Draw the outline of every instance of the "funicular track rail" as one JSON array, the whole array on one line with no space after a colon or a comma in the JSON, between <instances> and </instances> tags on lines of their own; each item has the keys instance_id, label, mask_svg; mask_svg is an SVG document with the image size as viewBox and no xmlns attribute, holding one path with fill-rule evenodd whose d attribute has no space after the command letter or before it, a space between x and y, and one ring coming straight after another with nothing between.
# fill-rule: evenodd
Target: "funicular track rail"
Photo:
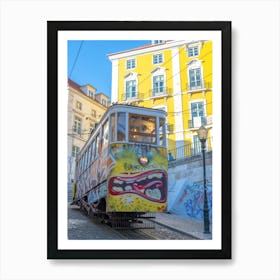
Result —
<instances>
[{"instance_id":1,"label":"funicular track rail","mask_svg":"<svg viewBox=\"0 0 280 280\"><path fill-rule=\"evenodd\" d=\"M86 215L95 220L97 220L106 227L111 229L115 234L119 235L121 239L144 240L197 240L200 239L188 233L160 222L156 220L156 216L152 213L146 213L142 212L134 213L125 212L123 213L119 213L113 212L109 213L97 211L93 207L88 205L85 201L81 200L80 206L80 210Z\"/></svg>"},{"instance_id":2,"label":"funicular track rail","mask_svg":"<svg viewBox=\"0 0 280 280\"><path fill-rule=\"evenodd\" d=\"M96 221L99 221L100 226L105 226L106 228L114 233L114 235L119 235L120 239L129 240L198 240L199 238L192 236L192 235L178 229L169 226L162 223L158 222L154 216L150 219L148 219L149 223L149 227L145 226L140 223L133 223L129 225L123 226L126 225L122 222L121 226L119 225L116 227L112 227L112 224L101 215L97 215L97 213L89 212L84 208L80 206L80 210L87 216Z\"/></svg>"}]
</instances>

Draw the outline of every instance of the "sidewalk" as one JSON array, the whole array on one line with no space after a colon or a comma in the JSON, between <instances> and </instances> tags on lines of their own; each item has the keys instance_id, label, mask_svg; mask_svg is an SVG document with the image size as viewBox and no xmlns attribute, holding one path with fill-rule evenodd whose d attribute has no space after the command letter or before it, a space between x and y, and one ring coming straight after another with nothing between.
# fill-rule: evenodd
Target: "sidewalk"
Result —
<instances>
[{"instance_id":1,"label":"sidewalk","mask_svg":"<svg viewBox=\"0 0 280 280\"><path fill-rule=\"evenodd\" d=\"M196 238L201 239L208 239L206 240L212 239L212 233L208 234L204 234L203 232L204 230L204 226L203 221L200 221L195 219L182 217L177 215L166 213L155 213L156 218L155 221L156 223L164 225L176 230L187 233L188 234ZM210 223L210 232L212 232L212 227Z\"/></svg>"}]
</instances>

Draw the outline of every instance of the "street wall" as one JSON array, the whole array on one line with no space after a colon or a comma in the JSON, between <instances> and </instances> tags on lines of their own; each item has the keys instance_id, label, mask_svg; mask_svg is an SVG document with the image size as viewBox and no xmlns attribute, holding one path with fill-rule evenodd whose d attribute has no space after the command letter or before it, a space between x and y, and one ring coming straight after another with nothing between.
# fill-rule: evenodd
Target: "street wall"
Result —
<instances>
[{"instance_id":1,"label":"street wall","mask_svg":"<svg viewBox=\"0 0 280 280\"><path fill-rule=\"evenodd\" d=\"M203 164L202 157L200 156L194 157L178 161L170 162L168 172L168 185L169 189L168 194L168 205L167 210L171 213L186 217L203 220L204 198ZM209 210L209 217L212 222L212 152L208 152L206 155L206 183L207 195Z\"/></svg>"}]
</instances>

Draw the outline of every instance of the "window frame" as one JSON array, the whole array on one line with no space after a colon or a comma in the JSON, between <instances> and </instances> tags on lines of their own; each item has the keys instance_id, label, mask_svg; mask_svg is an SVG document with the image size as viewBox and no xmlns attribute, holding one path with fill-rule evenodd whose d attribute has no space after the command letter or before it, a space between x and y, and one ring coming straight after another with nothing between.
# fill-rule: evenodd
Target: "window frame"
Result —
<instances>
[{"instance_id":1,"label":"window frame","mask_svg":"<svg viewBox=\"0 0 280 280\"><path fill-rule=\"evenodd\" d=\"M101 104L106 107L107 105L107 101L105 99L101 99Z\"/></svg>"},{"instance_id":2,"label":"window frame","mask_svg":"<svg viewBox=\"0 0 280 280\"><path fill-rule=\"evenodd\" d=\"M187 91L191 92L192 91L198 91L204 88L204 71L202 63L202 61L200 60L194 59L196 60L192 60L189 64L188 62L187 73L188 81L187 90ZM199 87L197 84L196 75L197 77L196 73L194 73L195 79L195 85L193 86L191 86L191 71L197 70L198 68L200 71L200 81L201 85Z\"/></svg>"},{"instance_id":3,"label":"window frame","mask_svg":"<svg viewBox=\"0 0 280 280\"><path fill-rule=\"evenodd\" d=\"M119 142L124 143L122 142L127 142L127 138L128 132L127 134L128 129L127 124L127 112L116 112L116 142ZM119 140L118 136L119 126L118 127L119 121L118 123L119 118L119 114L124 114L124 120L123 124L125 125L124 130L124 140Z\"/></svg>"},{"instance_id":4,"label":"window frame","mask_svg":"<svg viewBox=\"0 0 280 280\"><path fill-rule=\"evenodd\" d=\"M187 51L188 57L196 57L200 55L200 49L199 45L191 45L187 47ZM197 54L195 53L195 49L197 50ZM192 52L192 53L190 56L190 52Z\"/></svg>"},{"instance_id":5,"label":"window frame","mask_svg":"<svg viewBox=\"0 0 280 280\"><path fill-rule=\"evenodd\" d=\"M164 61L163 53L156 53L158 54L153 54L152 59L153 65L155 65L162 64ZM158 58L161 58L161 61L159 61L160 59Z\"/></svg>"},{"instance_id":6,"label":"window frame","mask_svg":"<svg viewBox=\"0 0 280 280\"><path fill-rule=\"evenodd\" d=\"M102 146L103 144L103 149L108 147L110 139L109 136L110 138L110 133L109 129L110 131L109 124L109 118L107 117L103 123L102 126L103 135L102 137L103 141ZM105 132L107 135L107 140L105 137Z\"/></svg>"},{"instance_id":7,"label":"window frame","mask_svg":"<svg viewBox=\"0 0 280 280\"><path fill-rule=\"evenodd\" d=\"M78 117L79 116L74 116L74 119L73 132L76 133L81 136L82 132L82 118ZM80 125L79 129L75 129L77 128L77 124L79 123L79 127Z\"/></svg>"},{"instance_id":8,"label":"window frame","mask_svg":"<svg viewBox=\"0 0 280 280\"><path fill-rule=\"evenodd\" d=\"M146 115L145 115L134 113L129 112L128 115L128 119L129 119L128 123L128 127L127 131L129 136L128 141L128 142L133 143L139 143L151 145L155 145L159 146L157 127L158 125L158 117L156 116L147 116L150 118L154 118L155 122L154 120L155 130L154 128L155 133L148 133L132 131L130 128L130 121L132 116L147 117ZM154 142L150 141L151 142L135 141L131 140L131 136L132 136L135 135L146 137L154 138L155 140Z\"/></svg>"},{"instance_id":9,"label":"window frame","mask_svg":"<svg viewBox=\"0 0 280 280\"><path fill-rule=\"evenodd\" d=\"M72 154L71 152L72 157L77 158L77 157L81 150L79 146L73 145L72 146ZM73 150L74 148L74 152L73 154Z\"/></svg>"},{"instance_id":10,"label":"window frame","mask_svg":"<svg viewBox=\"0 0 280 280\"><path fill-rule=\"evenodd\" d=\"M206 121L207 119L207 112L206 99L199 99L191 101L189 103L190 121L192 122L192 128L198 128L194 126L194 120L195 116L193 116L193 114L192 105L195 104L202 103L202 108L203 116L198 116L196 117L200 117L201 121L201 124L203 124L203 117Z\"/></svg>"},{"instance_id":11,"label":"window frame","mask_svg":"<svg viewBox=\"0 0 280 280\"><path fill-rule=\"evenodd\" d=\"M77 100L76 99L76 103L75 108L80 111L82 111L82 102L81 102Z\"/></svg>"},{"instance_id":12,"label":"window frame","mask_svg":"<svg viewBox=\"0 0 280 280\"><path fill-rule=\"evenodd\" d=\"M190 68L188 72L189 76L189 88L190 90L197 89L201 89L203 86L202 74L201 67L196 67L198 68ZM200 80L197 79L197 74L199 70L199 72ZM191 77L194 77L194 81L192 81L191 81ZM192 87L192 82L195 84ZM198 82L200 83L198 86ZM192 74L190 73L193 72Z\"/></svg>"},{"instance_id":13,"label":"window frame","mask_svg":"<svg viewBox=\"0 0 280 280\"><path fill-rule=\"evenodd\" d=\"M134 79L127 79L125 82L125 100L134 99L137 97L137 81ZM134 83L132 82L136 83L133 85L129 85L128 87L128 83ZM132 88L136 88L135 89L133 92ZM128 92L128 88L132 90L130 90ZM133 97L133 93L134 91L134 95Z\"/></svg>"},{"instance_id":14,"label":"window frame","mask_svg":"<svg viewBox=\"0 0 280 280\"><path fill-rule=\"evenodd\" d=\"M129 72L125 77L124 82L124 98L122 98L126 101L127 100L133 100L138 98L138 82L137 73L133 72ZM131 96L131 92L129 97L127 94L128 94L127 89L127 83L135 81L135 86L134 84L135 90L135 96Z\"/></svg>"},{"instance_id":15,"label":"window frame","mask_svg":"<svg viewBox=\"0 0 280 280\"><path fill-rule=\"evenodd\" d=\"M137 68L136 67L136 58L129 58L131 59L127 59L126 62L126 69L128 70Z\"/></svg>"},{"instance_id":16,"label":"window frame","mask_svg":"<svg viewBox=\"0 0 280 280\"><path fill-rule=\"evenodd\" d=\"M159 96L165 94L165 75L163 74L159 74L157 75L153 75L152 80L152 86L153 96ZM162 77L162 81L161 81L161 80L155 82L154 79L159 77ZM161 83L161 82L164 84L161 87L160 85L155 87L155 84ZM157 89L157 92L154 90ZM162 89L162 91L159 90Z\"/></svg>"},{"instance_id":17,"label":"window frame","mask_svg":"<svg viewBox=\"0 0 280 280\"><path fill-rule=\"evenodd\" d=\"M116 113L114 112L110 114L110 119L109 136L109 143L117 142L116 141Z\"/></svg>"}]
</instances>

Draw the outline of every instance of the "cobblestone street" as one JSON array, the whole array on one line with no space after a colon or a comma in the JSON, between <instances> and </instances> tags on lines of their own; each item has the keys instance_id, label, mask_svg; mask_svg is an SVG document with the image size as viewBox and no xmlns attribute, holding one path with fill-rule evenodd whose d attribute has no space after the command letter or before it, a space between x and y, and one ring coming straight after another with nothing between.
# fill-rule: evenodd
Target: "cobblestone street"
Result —
<instances>
[{"instance_id":1,"label":"cobblestone street","mask_svg":"<svg viewBox=\"0 0 280 280\"><path fill-rule=\"evenodd\" d=\"M90 218L80 211L79 208L69 207L68 210L68 238L72 240L80 240L113 239L123 239L118 233L114 231L110 228L102 224L98 221Z\"/></svg>"},{"instance_id":2,"label":"cobblestone street","mask_svg":"<svg viewBox=\"0 0 280 280\"><path fill-rule=\"evenodd\" d=\"M156 218L153 223L155 228L151 229L146 229L128 230L124 231L120 230L115 230L106 225L101 223L98 219L87 216L76 207L68 207L68 238L71 240L94 240L98 239L102 240L106 239L110 240L133 239L147 239L170 240L184 240L207 239L211 239L211 235L203 235L201 224L195 224L195 222L184 219L165 213L157 213Z\"/></svg>"}]
</instances>

